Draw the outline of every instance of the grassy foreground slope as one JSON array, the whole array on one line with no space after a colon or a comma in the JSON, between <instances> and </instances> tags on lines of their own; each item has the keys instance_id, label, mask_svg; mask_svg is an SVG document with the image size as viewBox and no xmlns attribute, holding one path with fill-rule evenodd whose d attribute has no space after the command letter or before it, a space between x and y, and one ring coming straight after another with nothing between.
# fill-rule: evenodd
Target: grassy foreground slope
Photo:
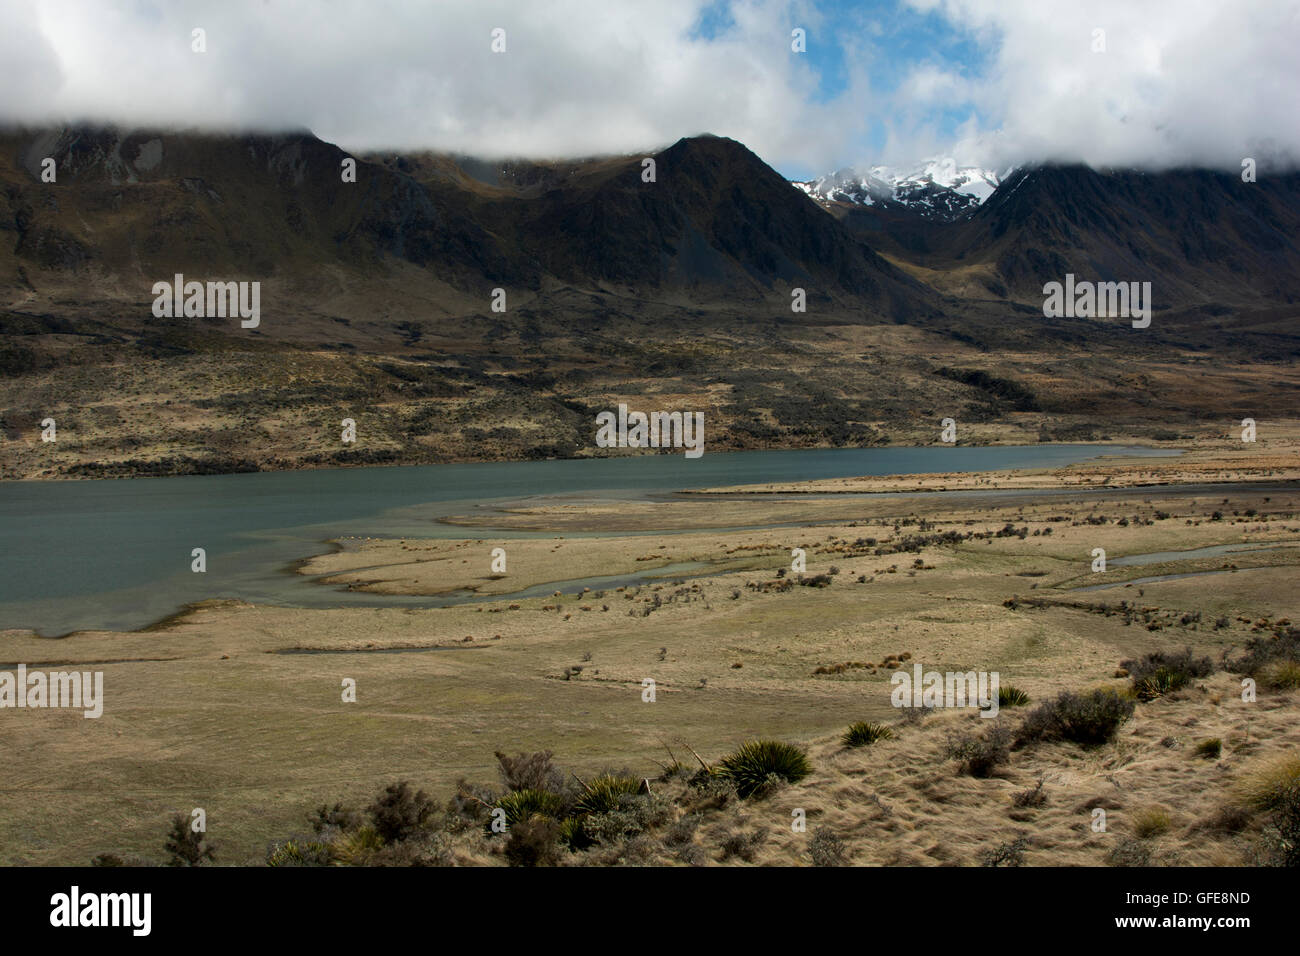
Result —
<instances>
[{"instance_id":1,"label":"grassy foreground slope","mask_svg":"<svg viewBox=\"0 0 1300 956\"><path fill-rule=\"evenodd\" d=\"M1156 856L1196 863L1248 860L1266 834L1268 812L1253 810L1206 831L1205 821L1266 763L1295 749L1297 697L1283 659L1260 670L1258 702L1242 702L1236 666L1249 642L1284 634L1300 616L1294 582L1300 546L1300 499L1291 483L1189 488L1168 487L991 498L833 497L824 521L803 513L792 526L775 524L818 500L734 499L712 504L720 521L733 509L763 530L630 536L625 531L663 527L665 512L699 503L659 501L650 512L617 516L619 531L602 533L599 503L584 520L577 502L498 515L501 523L560 521L554 540L503 543L519 550L515 583L521 588L584 573L568 553L598 555L603 574L636 573L650 564L700 562L696 571L621 589L571 587L536 599L501 594L481 603L444 608L306 610L209 602L143 633L76 633L55 641L13 631L3 635L4 658L34 667L100 669L105 673L105 713L96 721L63 711L9 711L2 726L12 768L0 797L0 858L9 863L83 863L103 851L161 861L161 836L171 814L204 807L221 862L262 863L268 844L308 829L308 815L321 804L365 807L383 784L406 779L444 804L461 780L492 787L498 771L493 753L548 750L585 781L612 769L655 780L666 742L685 764L691 747L712 764L752 736L776 737L810 749L813 775L762 800L732 801L701 817L690 841L706 859L722 861L722 841L737 830L764 832L754 860L806 861L807 845L789 827L793 807L835 832L854 862L968 862L1029 830L1026 862L1101 862L1135 831L1137 813L1162 807L1170 817L1150 848ZM987 778L972 778L947 756L949 730L1019 725L1023 708L1004 708L995 722L960 713L938 713L912 725L890 704L890 675L902 664L937 670L995 670L1039 704L1063 691L1132 683L1114 674L1122 661L1186 647L1214 662L1213 672L1146 702L1099 748L1041 741L1017 750ZM458 585L489 586L491 528L478 527L463 543L409 539L337 552L323 569L369 587L437 591L447 576L425 577L420 565L466 568ZM850 722L897 724L898 738L844 753L836 742ZM655 847L625 849L622 836L596 852L676 861L654 823ZM1009 799L1042 776L1049 803L1023 820ZM664 792L678 821L700 796L678 779ZM1111 813L1109 837L1091 832L1088 802ZM472 841L459 849L464 861L504 859ZM1113 565L1100 576L1089 568L1094 547L1105 546ZM806 573L790 572L790 550L807 550ZM1222 747L1213 761L1193 751L1211 737ZM343 680L356 680L357 702L342 702ZM1147 565L1114 564L1123 555L1152 555ZM642 699L647 677L657 682L654 703ZM1158 553L1230 546L1185 557Z\"/></svg>"}]
</instances>

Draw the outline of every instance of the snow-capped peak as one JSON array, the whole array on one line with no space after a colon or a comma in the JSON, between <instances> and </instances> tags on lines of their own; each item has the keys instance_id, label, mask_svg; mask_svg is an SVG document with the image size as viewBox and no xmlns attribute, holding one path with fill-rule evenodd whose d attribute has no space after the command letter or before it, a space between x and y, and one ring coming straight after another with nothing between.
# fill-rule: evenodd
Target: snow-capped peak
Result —
<instances>
[{"instance_id":1,"label":"snow-capped peak","mask_svg":"<svg viewBox=\"0 0 1300 956\"><path fill-rule=\"evenodd\" d=\"M898 185L932 183L975 198L982 204L1011 170L1001 173L979 167L959 166L952 157L938 157L926 161L904 174L895 176L893 181Z\"/></svg>"},{"instance_id":2,"label":"snow-capped peak","mask_svg":"<svg viewBox=\"0 0 1300 956\"><path fill-rule=\"evenodd\" d=\"M1012 170L1000 172L979 167L961 166L951 157L934 157L907 169L873 165L867 170L850 168L842 169L808 182L795 182L795 186L823 205L840 203L862 206L901 206L927 218L954 219L971 212L985 201Z\"/></svg>"}]
</instances>

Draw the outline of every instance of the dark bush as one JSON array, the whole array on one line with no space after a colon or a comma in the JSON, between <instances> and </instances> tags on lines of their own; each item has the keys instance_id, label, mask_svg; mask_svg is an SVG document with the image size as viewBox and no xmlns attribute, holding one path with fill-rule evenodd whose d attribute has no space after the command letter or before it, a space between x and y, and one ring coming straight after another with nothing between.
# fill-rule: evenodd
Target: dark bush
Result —
<instances>
[{"instance_id":1,"label":"dark bush","mask_svg":"<svg viewBox=\"0 0 1300 956\"><path fill-rule=\"evenodd\" d=\"M499 772L503 783L509 791L534 790L542 790L558 793L564 790L564 775L552 764L552 751L540 751L531 753L520 753L512 758L501 752L496 752L495 756L499 764Z\"/></svg>"},{"instance_id":2,"label":"dark bush","mask_svg":"<svg viewBox=\"0 0 1300 956\"><path fill-rule=\"evenodd\" d=\"M1151 849L1138 839L1128 838L1120 841L1107 855L1106 860L1109 865L1117 867L1146 867L1151 865Z\"/></svg>"},{"instance_id":3,"label":"dark bush","mask_svg":"<svg viewBox=\"0 0 1300 956\"><path fill-rule=\"evenodd\" d=\"M422 835L415 838L385 846L373 854L367 861L367 865L390 867L430 867L451 865L453 858L449 844L443 839Z\"/></svg>"},{"instance_id":4,"label":"dark bush","mask_svg":"<svg viewBox=\"0 0 1300 956\"><path fill-rule=\"evenodd\" d=\"M1264 831L1265 839L1271 846L1270 862L1287 867L1300 866L1300 784L1293 783L1279 793Z\"/></svg>"},{"instance_id":5,"label":"dark bush","mask_svg":"<svg viewBox=\"0 0 1300 956\"><path fill-rule=\"evenodd\" d=\"M809 587L822 588L830 586L832 582L832 577L827 574L819 574L811 577L805 577L801 576L798 580L798 585Z\"/></svg>"},{"instance_id":6,"label":"dark bush","mask_svg":"<svg viewBox=\"0 0 1300 956\"><path fill-rule=\"evenodd\" d=\"M722 860L725 861L734 857L738 857L746 862L753 862L757 849L763 844L765 837L760 829L748 834L739 831L729 835L721 842Z\"/></svg>"},{"instance_id":7,"label":"dark bush","mask_svg":"<svg viewBox=\"0 0 1300 956\"><path fill-rule=\"evenodd\" d=\"M834 832L823 826L817 828L809 842L809 850L814 866L822 867L843 866L847 861L847 848L843 840L838 837Z\"/></svg>"},{"instance_id":8,"label":"dark bush","mask_svg":"<svg viewBox=\"0 0 1300 956\"><path fill-rule=\"evenodd\" d=\"M1024 859L1024 850L1029 847L1027 836L1021 835L1014 840L1003 844L981 855L980 861L982 866L989 867L1007 866L1016 867L1023 865Z\"/></svg>"},{"instance_id":9,"label":"dark bush","mask_svg":"<svg viewBox=\"0 0 1300 956\"><path fill-rule=\"evenodd\" d=\"M190 817L183 813L176 813L172 818L170 830L164 847L170 856L169 866L199 866L205 861L215 860L215 848L206 842L202 833L196 832L192 829Z\"/></svg>"},{"instance_id":10,"label":"dark bush","mask_svg":"<svg viewBox=\"0 0 1300 956\"><path fill-rule=\"evenodd\" d=\"M454 793L447 803L446 810L453 820L462 825L480 823L490 811L497 796L490 788L475 785L462 778L457 781Z\"/></svg>"},{"instance_id":11,"label":"dark bush","mask_svg":"<svg viewBox=\"0 0 1300 956\"><path fill-rule=\"evenodd\" d=\"M1011 742L1011 735L1007 727L999 723L989 728L981 734L967 733L949 734L944 753L948 758L959 760L962 770L976 777L987 777L1001 764L1008 760Z\"/></svg>"},{"instance_id":12,"label":"dark bush","mask_svg":"<svg viewBox=\"0 0 1300 956\"><path fill-rule=\"evenodd\" d=\"M1300 628L1290 627L1285 630L1280 630L1271 635L1258 635L1247 640L1243 656L1226 664L1235 672L1257 677L1269 666L1275 664L1300 664Z\"/></svg>"},{"instance_id":13,"label":"dark bush","mask_svg":"<svg viewBox=\"0 0 1300 956\"><path fill-rule=\"evenodd\" d=\"M1016 808L1025 808L1038 807L1047 803L1047 797L1044 791L1045 779L1040 776L1034 787L1021 791L1014 796L1012 802Z\"/></svg>"},{"instance_id":14,"label":"dark bush","mask_svg":"<svg viewBox=\"0 0 1300 956\"><path fill-rule=\"evenodd\" d=\"M1194 657L1190 647L1180 651L1168 652L1160 651L1149 654L1140 659L1122 661L1119 666L1128 671L1132 678L1134 690L1140 700L1150 700L1185 687L1194 679L1208 676L1214 672L1214 665L1209 657Z\"/></svg>"},{"instance_id":15,"label":"dark bush","mask_svg":"<svg viewBox=\"0 0 1300 956\"><path fill-rule=\"evenodd\" d=\"M990 395L993 399L1007 402L1012 409L1022 411L1037 411L1040 407L1034 392L1015 381L994 376L981 369L963 369L943 367L937 370L937 374L954 381L974 387Z\"/></svg>"},{"instance_id":16,"label":"dark bush","mask_svg":"<svg viewBox=\"0 0 1300 956\"><path fill-rule=\"evenodd\" d=\"M537 815L513 825L504 848L504 855L511 866L553 866L558 862L560 850L559 846L560 826L553 818Z\"/></svg>"},{"instance_id":17,"label":"dark bush","mask_svg":"<svg viewBox=\"0 0 1300 956\"><path fill-rule=\"evenodd\" d=\"M1209 738L1198 743L1194 751L1195 755L1204 759L1216 760L1220 757L1222 749L1222 742L1220 738Z\"/></svg>"},{"instance_id":18,"label":"dark bush","mask_svg":"<svg viewBox=\"0 0 1300 956\"><path fill-rule=\"evenodd\" d=\"M1041 704L1028 714L1021 726L1017 740L1018 745L1037 740L1066 740L1086 746L1100 745L1112 739L1119 726L1134 713L1135 702L1112 689L1100 689L1085 693L1063 692L1053 700Z\"/></svg>"},{"instance_id":19,"label":"dark bush","mask_svg":"<svg viewBox=\"0 0 1300 956\"><path fill-rule=\"evenodd\" d=\"M435 811L435 806L422 789L414 792L407 781L401 781L387 786L367 809L376 831L385 842L401 841L422 830Z\"/></svg>"},{"instance_id":20,"label":"dark bush","mask_svg":"<svg viewBox=\"0 0 1300 956\"><path fill-rule=\"evenodd\" d=\"M311 821L314 832L318 835L330 830L347 831L355 829L363 824L364 818L361 812L346 808L340 803L336 802L332 807L323 804L317 808Z\"/></svg>"}]
</instances>

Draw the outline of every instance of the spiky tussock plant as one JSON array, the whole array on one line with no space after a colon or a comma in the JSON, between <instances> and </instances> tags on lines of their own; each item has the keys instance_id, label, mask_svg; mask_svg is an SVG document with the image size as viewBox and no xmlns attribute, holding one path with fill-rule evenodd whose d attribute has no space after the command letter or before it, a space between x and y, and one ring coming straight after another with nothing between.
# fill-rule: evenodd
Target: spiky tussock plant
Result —
<instances>
[{"instance_id":1,"label":"spiky tussock plant","mask_svg":"<svg viewBox=\"0 0 1300 956\"><path fill-rule=\"evenodd\" d=\"M1285 660L1274 662L1263 668L1260 675L1262 684L1273 689L1295 689L1300 688L1300 663Z\"/></svg>"},{"instance_id":2,"label":"spiky tussock plant","mask_svg":"<svg viewBox=\"0 0 1300 956\"><path fill-rule=\"evenodd\" d=\"M1186 674L1165 668L1159 668L1148 676L1135 680L1134 688L1139 700L1146 702L1162 697L1181 689L1190 681Z\"/></svg>"},{"instance_id":3,"label":"spiky tussock plant","mask_svg":"<svg viewBox=\"0 0 1300 956\"><path fill-rule=\"evenodd\" d=\"M1028 694L1013 685L1004 685L999 688L998 696L999 702L999 707L1014 707L1027 705L1031 700Z\"/></svg>"},{"instance_id":4,"label":"spiky tussock plant","mask_svg":"<svg viewBox=\"0 0 1300 956\"><path fill-rule=\"evenodd\" d=\"M383 847L384 843L382 838L374 827L368 824L354 830L340 834L330 845L332 855L335 861L343 865L365 865L371 856Z\"/></svg>"},{"instance_id":5,"label":"spiky tussock plant","mask_svg":"<svg viewBox=\"0 0 1300 956\"><path fill-rule=\"evenodd\" d=\"M559 820L564 816L564 799L559 795L548 791L530 788L506 793L496 803L494 808L504 810L506 826L511 826L537 815Z\"/></svg>"},{"instance_id":6,"label":"spiky tussock plant","mask_svg":"<svg viewBox=\"0 0 1300 956\"><path fill-rule=\"evenodd\" d=\"M291 838L282 842L276 843L269 848L267 856L267 865L273 867L294 867L327 865L331 859L331 847L327 842Z\"/></svg>"},{"instance_id":7,"label":"spiky tussock plant","mask_svg":"<svg viewBox=\"0 0 1300 956\"><path fill-rule=\"evenodd\" d=\"M858 747L872 744L880 740L892 739L895 735L892 729L887 725L863 721L859 721L850 725L842 738L843 745L850 747Z\"/></svg>"},{"instance_id":8,"label":"spiky tussock plant","mask_svg":"<svg viewBox=\"0 0 1300 956\"><path fill-rule=\"evenodd\" d=\"M774 777L788 783L795 783L809 775L812 769L806 753L797 746L774 740L760 739L747 742L720 761L715 772L731 781L742 798L767 788Z\"/></svg>"},{"instance_id":9,"label":"spiky tussock plant","mask_svg":"<svg viewBox=\"0 0 1300 956\"><path fill-rule=\"evenodd\" d=\"M1135 814L1133 823L1135 835L1141 839L1148 839L1163 834L1169 830L1171 823L1171 816L1164 807L1154 806L1142 810Z\"/></svg>"},{"instance_id":10,"label":"spiky tussock plant","mask_svg":"<svg viewBox=\"0 0 1300 956\"><path fill-rule=\"evenodd\" d=\"M584 829L582 819L574 816L561 821L559 826L558 839L559 844L567 847L574 852L590 848L594 842L590 834Z\"/></svg>"},{"instance_id":11,"label":"spiky tussock plant","mask_svg":"<svg viewBox=\"0 0 1300 956\"><path fill-rule=\"evenodd\" d=\"M619 809L628 797L636 796L640 790L640 781L635 778L605 774L583 784L583 790L576 803L575 810L578 814L583 815L604 813Z\"/></svg>"},{"instance_id":12,"label":"spiky tussock plant","mask_svg":"<svg viewBox=\"0 0 1300 956\"><path fill-rule=\"evenodd\" d=\"M1300 756L1287 754L1252 768L1242 776L1236 786L1236 794L1242 802L1258 810L1271 810L1282 804L1293 791L1300 787Z\"/></svg>"}]
</instances>

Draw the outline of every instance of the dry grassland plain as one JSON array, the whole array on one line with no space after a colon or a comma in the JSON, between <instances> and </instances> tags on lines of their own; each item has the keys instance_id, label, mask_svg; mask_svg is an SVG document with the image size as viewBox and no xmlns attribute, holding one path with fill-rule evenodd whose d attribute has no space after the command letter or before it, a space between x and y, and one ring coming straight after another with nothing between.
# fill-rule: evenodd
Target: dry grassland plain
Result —
<instances>
[{"instance_id":1,"label":"dry grassland plain","mask_svg":"<svg viewBox=\"0 0 1300 956\"><path fill-rule=\"evenodd\" d=\"M497 784L495 752L553 750L556 762L581 777L625 769L670 801L677 827L564 858L563 862L809 864L809 836L822 827L838 836L850 864L973 865L1017 841L1029 866L1142 861L1189 865L1255 863L1266 818L1243 810L1240 789L1300 744L1298 691L1260 687L1256 702L1243 702L1240 677L1222 669L1176 692L1141 703L1112 741L1096 748L1045 742L1018 749L987 779L965 775L944 750L951 734L992 724L966 709L912 719L890 703L890 675L917 662L932 671L996 671L1038 703L1064 690L1127 686L1118 664L1153 651L1189 648L1216 661L1300 619L1300 457L1293 424L1285 437L1250 446L1203 442L1181 459L1095 462L1047 472L893 478L707 491L640 501L532 501L451 519L468 527L465 539L345 540L295 569L330 586L401 595L478 594L475 601L446 607L314 610L208 601L140 633L80 632L58 639L0 631L0 667L102 669L107 703L99 720L60 710L7 711L0 728L7 766L0 792L0 863L83 864L104 851L159 862L168 817L202 806L221 864L263 864L270 842L308 830L308 813L324 802L364 806L385 783L406 779L444 803L459 780ZM762 799L700 801L678 775L661 779L668 754L711 762L758 735L806 746L813 774ZM500 845L473 828L450 841L449 862L503 864ZM851 750L838 741L846 726L861 719L891 724L894 738ZM790 562L792 549L806 550L805 582L826 574L827 586L801 586ZM652 574L640 585L605 587L582 579ZM491 573L491 548L506 547L508 574ZM546 537L492 539L493 529L545 532ZM1025 710L1005 706L995 720L1015 727ZM1213 737L1223 749L1208 760L1195 747ZM1093 548L1106 549L1108 570L1093 572ZM356 680L357 702L341 701L343 680ZM1106 833L1090 828L1097 807L1109 814ZM1042 803L1015 799L1042 781ZM807 813L808 832L791 829L795 809ZM644 679L655 681L655 702L643 701Z\"/></svg>"}]
</instances>

